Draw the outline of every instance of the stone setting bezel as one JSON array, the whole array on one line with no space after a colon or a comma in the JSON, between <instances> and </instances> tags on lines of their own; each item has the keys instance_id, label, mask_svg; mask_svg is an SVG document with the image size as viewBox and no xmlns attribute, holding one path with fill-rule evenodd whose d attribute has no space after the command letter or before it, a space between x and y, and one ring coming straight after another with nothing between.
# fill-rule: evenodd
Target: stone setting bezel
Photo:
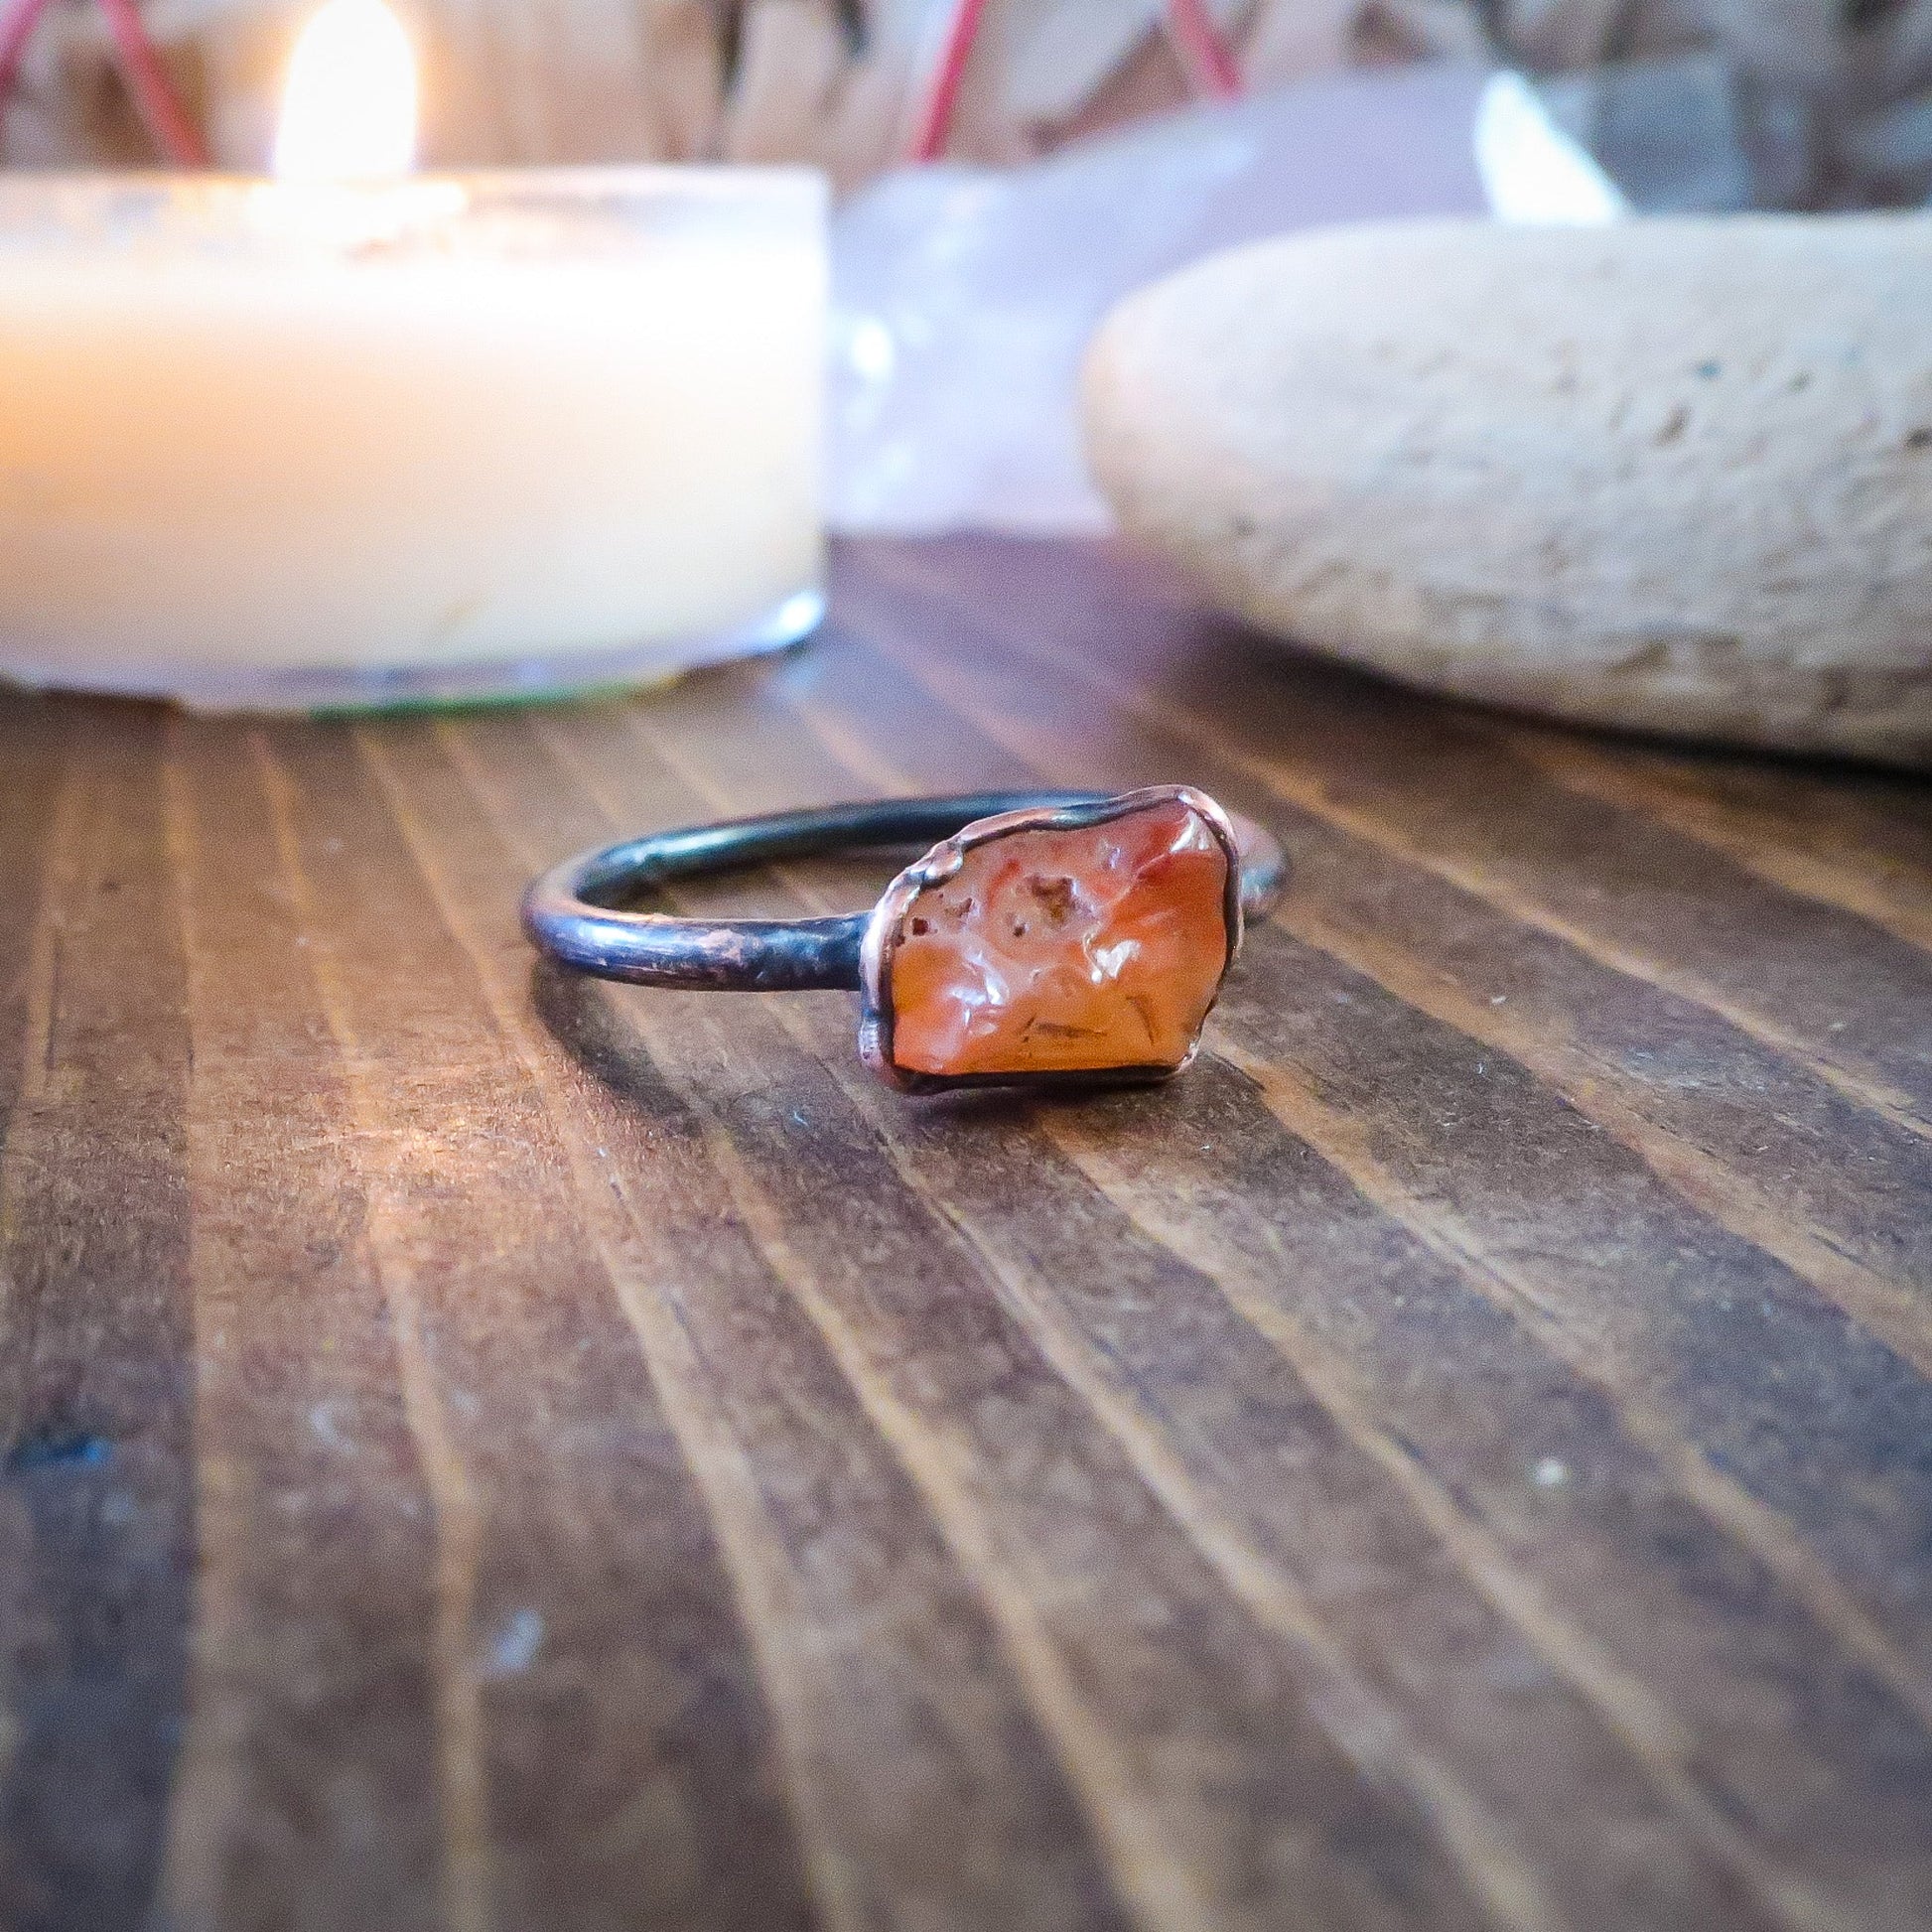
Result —
<instances>
[{"instance_id":1,"label":"stone setting bezel","mask_svg":"<svg viewBox=\"0 0 1932 1932\"><path fill-rule=\"evenodd\" d=\"M877 1076L898 1091L917 1095L981 1087L1088 1087L1161 1082L1185 1069L1198 1051L1202 1030L1197 1028L1184 1055L1174 1064L942 1075L899 1067L893 1059L892 964L900 942L904 917L919 895L955 877L969 851L1029 832L1084 830L1163 805L1180 804L1204 823L1222 851L1226 865L1223 909L1227 945L1221 971L1202 1017L1211 1012L1240 949L1243 935L1241 857L1233 827L1224 809L1206 793L1186 784L1146 787L1081 804L1021 809L973 821L898 874L869 915L861 947L861 1013L858 1039L862 1059Z\"/></svg>"}]
</instances>

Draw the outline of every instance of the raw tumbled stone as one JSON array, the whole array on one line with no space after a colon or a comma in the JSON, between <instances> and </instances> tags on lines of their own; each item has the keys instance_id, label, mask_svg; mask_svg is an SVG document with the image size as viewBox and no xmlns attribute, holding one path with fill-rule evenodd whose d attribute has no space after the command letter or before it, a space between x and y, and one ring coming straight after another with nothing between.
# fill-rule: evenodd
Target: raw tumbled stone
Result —
<instances>
[{"instance_id":1,"label":"raw tumbled stone","mask_svg":"<svg viewBox=\"0 0 1932 1932\"><path fill-rule=\"evenodd\" d=\"M1220 604L1265 629L1421 685L1484 701L1663 732L1932 764L1932 216L1647 219L1604 228L1517 228L1467 222L1384 224L1316 232L1225 253L1129 298L1102 329L1085 371L1085 420L1091 461L1127 531L1193 571Z\"/></svg>"},{"instance_id":2,"label":"raw tumbled stone","mask_svg":"<svg viewBox=\"0 0 1932 1932\"><path fill-rule=\"evenodd\" d=\"M891 971L894 1063L909 1072L948 1076L1178 1067L1191 1051L1227 964L1227 856L1206 823L1185 804L1173 801L1078 830L1022 829L967 851L956 874L919 894L901 915Z\"/></svg>"}]
</instances>

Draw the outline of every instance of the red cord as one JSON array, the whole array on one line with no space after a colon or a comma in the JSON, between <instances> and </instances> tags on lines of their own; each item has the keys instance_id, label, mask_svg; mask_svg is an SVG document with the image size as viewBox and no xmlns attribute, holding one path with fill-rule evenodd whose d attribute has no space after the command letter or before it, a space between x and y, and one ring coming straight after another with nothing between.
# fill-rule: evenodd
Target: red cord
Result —
<instances>
[{"instance_id":1,"label":"red cord","mask_svg":"<svg viewBox=\"0 0 1932 1932\"><path fill-rule=\"evenodd\" d=\"M0 93L10 88L17 76L26 46L47 5L49 0L14 0L0 23Z\"/></svg>"},{"instance_id":2,"label":"red cord","mask_svg":"<svg viewBox=\"0 0 1932 1932\"><path fill-rule=\"evenodd\" d=\"M920 164L934 162L945 153L964 73L985 13L986 0L955 0L931 76L921 99L906 152L909 159ZM1166 0L1168 26L1196 93L1222 99L1238 98L1244 89L1237 62L1201 0Z\"/></svg>"},{"instance_id":3,"label":"red cord","mask_svg":"<svg viewBox=\"0 0 1932 1932\"><path fill-rule=\"evenodd\" d=\"M1240 96L1244 86L1237 64L1202 0L1167 0L1168 28L1188 70L1190 82L1198 94L1229 100Z\"/></svg>"},{"instance_id":4,"label":"red cord","mask_svg":"<svg viewBox=\"0 0 1932 1932\"><path fill-rule=\"evenodd\" d=\"M142 122L164 158L179 167L207 167L210 160L202 132L181 103L132 0L98 0L114 47L116 63ZM15 0L0 20L0 95L15 83L27 44L49 0Z\"/></svg>"},{"instance_id":5,"label":"red cord","mask_svg":"<svg viewBox=\"0 0 1932 1932\"><path fill-rule=\"evenodd\" d=\"M908 159L921 163L934 162L944 155L965 70L985 12L986 0L955 0L928 85L918 107L907 149Z\"/></svg>"},{"instance_id":6,"label":"red cord","mask_svg":"<svg viewBox=\"0 0 1932 1932\"><path fill-rule=\"evenodd\" d=\"M210 158L200 127L187 112L174 89L160 58L141 21L133 0L97 0L110 32L122 76L145 127L165 158L180 168L207 167Z\"/></svg>"}]
</instances>

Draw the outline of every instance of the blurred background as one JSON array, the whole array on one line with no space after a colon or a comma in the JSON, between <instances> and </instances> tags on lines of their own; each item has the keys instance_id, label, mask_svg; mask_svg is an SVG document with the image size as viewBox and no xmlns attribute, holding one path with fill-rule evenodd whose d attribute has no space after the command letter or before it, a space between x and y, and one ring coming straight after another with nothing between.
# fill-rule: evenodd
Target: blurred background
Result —
<instances>
[{"instance_id":1,"label":"blurred background","mask_svg":"<svg viewBox=\"0 0 1932 1932\"><path fill-rule=\"evenodd\" d=\"M1325 76L1437 65L1517 69L1532 78L1552 120L1597 157L1637 207L1828 208L1918 204L1932 191L1932 0L1201 0L1198 9L1171 9L1151 0L415 0L402 8L424 66L424 164L728 160L812 162L848 193L922 148L964 162L1006 167L1231 88L1261 96ZM156 156L155 130L124 81L113 11L86 0L16 0L0 13L0 53L15 57L0 132L0 157L12 165L139 164ZM262 166L290 45L310 7L287 0L151 0L140 18L180 100L221 166ZM1194 10L1213 31L1208 43L1183 31Z\"/></svg>"}]
</instances>

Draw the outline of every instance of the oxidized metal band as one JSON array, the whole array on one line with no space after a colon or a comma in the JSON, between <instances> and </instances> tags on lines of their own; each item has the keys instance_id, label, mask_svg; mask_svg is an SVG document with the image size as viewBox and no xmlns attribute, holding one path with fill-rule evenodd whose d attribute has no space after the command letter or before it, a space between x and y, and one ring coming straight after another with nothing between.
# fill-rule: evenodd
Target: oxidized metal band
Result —
<instances>
[{"instance_id":1,"label":"oxidized metal band","mask_svg":"<svg viewBox=\"0 0 1932 1932\"><path fill-rule=\"evenodd\" d=\"M841 804L652 834L569 859L531 884L522 905L524 928L535 945L558 962L588 974L637 984L722 991L858 990L863 996L860 1049L875 1072L909 1092L982 1084L1138 1081L1169 1076L1191 1059L1201 1023L1240 947L1244 918L1265 914L1284 886L1287 862L1273 837L1189 786L1162 786L1111 796L1070 792L1009 792ZM620 907L678 879L834 853L930 843L868 912L793 920L686 918Z\"/></svg>"}]
</instances>

